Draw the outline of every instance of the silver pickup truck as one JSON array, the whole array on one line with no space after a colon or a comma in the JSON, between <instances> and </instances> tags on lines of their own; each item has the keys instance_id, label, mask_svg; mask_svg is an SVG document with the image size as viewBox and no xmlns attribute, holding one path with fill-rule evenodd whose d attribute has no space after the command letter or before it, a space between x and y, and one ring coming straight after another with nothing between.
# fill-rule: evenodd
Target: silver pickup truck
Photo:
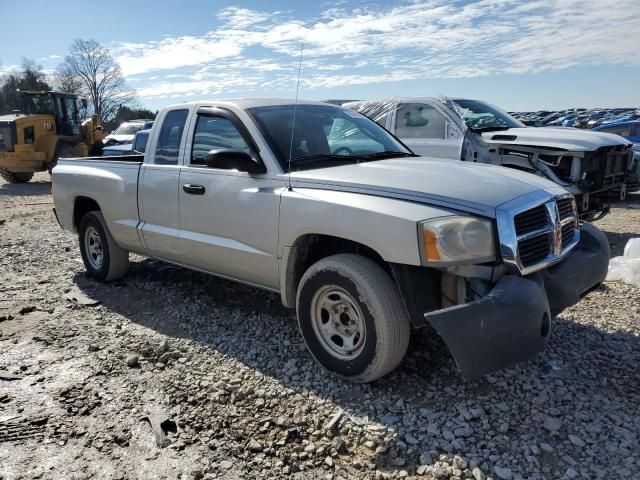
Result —
<instances>
[{"instance_id":1,"label":"silver pickup truck","mask_svg":"<svg viewBox=\"0 0 640 480\"><path fill-rule=\"evenodd\" d=\"M533 173L548 179L563 187L575 196L581 219L591 221L604 215L609 211L611 201L615 199L625 200L626 192L625 178L631 173L633 156L630 142L617 135L567 128L529 128L499 108L482 101L461 98L409 97L398 97L390 99L344 103L344 107L353 109L368 116L392 132L416 153L425 156L499 165Z\"/></svg>"},{"instance_id":2,"label":"silver pickup truck","mask_svg":"<svg viewBox=\"0 0 640 480\"><path fill-rule=\"evenodd\" d=\"M187 103L163 108L152 129L144 156L61 159L52 173L56 217L63 228L76 232L88 276L107 282L124 276L130 251L280 293L284 306L296 308L300 331L312 356L328 370L351 381L370 382L393 370L406 354L411 328L427 327L441 336L465 378L473 378L527 359L544 348L550 337L552 318L604 280L610 251L605 236L590 224L579 225L574 197L552 182L524 172L494 166L418 157L375 122L354 111L322 103L254 99Z\"/></svg>"}]
</instances>

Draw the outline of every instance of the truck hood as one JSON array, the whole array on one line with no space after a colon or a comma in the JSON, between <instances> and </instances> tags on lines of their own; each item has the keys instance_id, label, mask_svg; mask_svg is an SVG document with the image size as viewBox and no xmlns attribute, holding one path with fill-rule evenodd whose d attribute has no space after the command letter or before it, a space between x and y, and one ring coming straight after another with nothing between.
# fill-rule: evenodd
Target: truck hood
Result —
<instances>
[{"instance_id":1,"label":"truck hood","mask_svg":"<svg viewBox=\"0 0 640 480\"><path fill-rule=\"evenodd\" d=\"M104 138L104 143L108 140L113 140L117 142L119 144L132 143L133 139L134 139L134 135L128 135L130 134L124 135L125 134L122 135L118 134L119 135L110 134Z\"/></svg>"},{"instance_id":2,"label":"truck hood","mask_svg":"<svg viewBox=\"0 0 640 480\"><path fill-rule=\"evenodd\" d=\"M620 136L608 133L592 131L587 131L569 128L538 127L540 128L513 128L499 131L485 132L481 134L483 140L490 144L497 144L531 146L571 151L593 151L601 147L606 146L629 145L630 143Z\"/></svg>"},{"instance_id":3,"label":"truck hood","mask_svg":"<svg viewBox=\"0 0 640 480\"><path fill-rule=\"evenodd\" d=\"M454 160L425 157L413 157L369 162L291 173L291 186L347 191L400 199L441 206L494 218L496 207L514 199L537 190L545 190L554 194L566 191L549 180L521 171L487 164L471 163Z\"/></svg>"}]
</instances>

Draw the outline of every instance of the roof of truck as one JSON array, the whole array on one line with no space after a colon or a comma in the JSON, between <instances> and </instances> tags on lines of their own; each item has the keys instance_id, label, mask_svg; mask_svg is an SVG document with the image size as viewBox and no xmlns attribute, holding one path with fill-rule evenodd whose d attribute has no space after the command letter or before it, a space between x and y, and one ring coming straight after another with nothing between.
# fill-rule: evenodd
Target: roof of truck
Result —
<instances>
[{"instance_id":1,"label":"roof of truck","mask_svg":"<svg viewBox=\"0 0 640 480\"><path fill-rule=\"evenodd\" d=\"M278 98L240 98L236 99L220 99L202 100L170 105L165 108L169 108L199 106L206 106L226 104L231 104L243 109L268 106L281 105L287 105L296 103L296 99ZM297 104L309 104L328 105L327 103L298 99Z\"/></svg>"}]
</instances>

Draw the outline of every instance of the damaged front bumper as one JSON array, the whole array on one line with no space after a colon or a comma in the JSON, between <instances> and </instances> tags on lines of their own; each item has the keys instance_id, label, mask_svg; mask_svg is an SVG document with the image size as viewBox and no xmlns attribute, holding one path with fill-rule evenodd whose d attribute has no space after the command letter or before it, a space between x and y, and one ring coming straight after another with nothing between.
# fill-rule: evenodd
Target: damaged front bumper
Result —
<instances>
[{"instance_id":1,"label":"damaged front bumper","mask_svg":"<svg viewBox=\"0 0 640 480\"><path fill-rule=\"evenodd\" d=\"M561 262L543 271L526 276L504 275L486 296L475 301L445 309L424 314L425 318L444 340L464 378L470 380L528 359L544 349L550 337L552 317L564 309L578 302L582 296L600 284L606 276L609 256L609 246L605 235L590 224L585 224L581 229L581 240L571 253Z\"/></svg>"}]
</instances>

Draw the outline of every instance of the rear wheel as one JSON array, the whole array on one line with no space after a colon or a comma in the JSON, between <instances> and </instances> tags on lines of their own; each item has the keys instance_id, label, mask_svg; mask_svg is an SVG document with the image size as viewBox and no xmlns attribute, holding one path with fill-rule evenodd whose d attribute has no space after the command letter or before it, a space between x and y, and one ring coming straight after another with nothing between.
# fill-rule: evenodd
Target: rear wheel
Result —
<instances>
[{"instance_id":1,"label":"rear wheel","mask_svg":"<svg viewBox=\"0 0 640 480\"><path fill-rule=\"evenodd\" d=\"M79 239L81 254L88 276L101 281L109 281L116 280L124 276L129 268L128 251L118 246L108 230L103 216L100 211L93 211L84 215L79 225Z\"/></svg>"},{"instance_id":2,"label":"rear wheel","mask_svg":"<svg viewBox=\"0 0 640 480\"><path fill-rule=\"evenodd\" d=\"M391 278L381 267L369 259L358 255L348 254L339 254L322 259L310 267L302 277L297 294L297 311L299 327L305 342L312 355L323 367L345 379L356 382L370 382L383 376L398 366L405 354L409 343L410 323L398 290Z\"/></svg>"},{"instance_id":3,"label":"rear wheel","mask_svg":"<svg viewBox=\"0 0 640 480\"><path fill-rule=\"evenodd\" d=\"M9 171L4 169L0 169L0 175L6 182L15 184L18 183L25 183L30 181L35 173L30 172L26 173L22 172L18 173Z\"/></svg>"}]
</instances>

